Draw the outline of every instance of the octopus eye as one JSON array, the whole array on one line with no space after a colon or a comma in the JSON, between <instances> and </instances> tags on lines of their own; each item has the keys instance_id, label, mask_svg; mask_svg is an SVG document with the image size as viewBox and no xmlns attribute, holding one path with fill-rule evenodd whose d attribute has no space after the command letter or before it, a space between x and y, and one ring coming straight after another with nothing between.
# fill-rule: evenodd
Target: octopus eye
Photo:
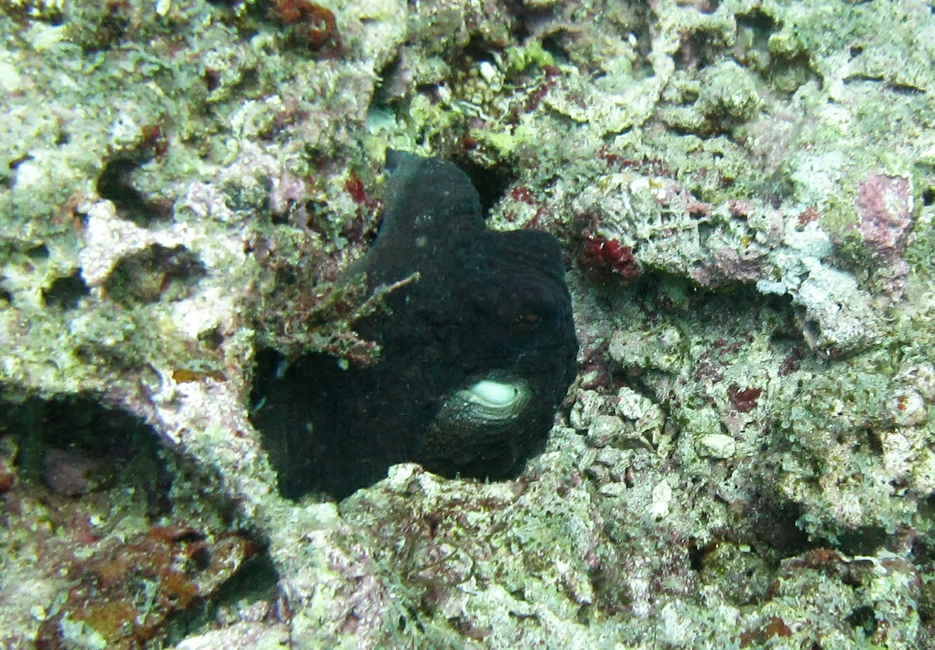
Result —
<instances>
[{"instance_id":1,"label":"octopus eye","mask_svg":"<svg viewBox=\"0 0 935 650\"><path fill-rule=\"evenodd\" d=\"M467 402L483 405L489 407L511 407L518 398L522 397L523 393L521 385L488 380L481 380L466 390L459 392L459 396Z\"/></svg>"},{"instance_id":2,"label":"octopus eye","mask_svg":"<svg viewBox=\"0 0 935 650\"><path fill-rule=\"evenodd\" d=\"M523 379L504 380L489 378L479 381L468 387L457 391L447 398L437 418L437 424L441 424L441 429L454 438L459 430L463 436L473 440L483 438L485 430L489 435L494 435L504 423L516 421L526 408L532 395L529 385Z\"/></svg>"}]
</instances>

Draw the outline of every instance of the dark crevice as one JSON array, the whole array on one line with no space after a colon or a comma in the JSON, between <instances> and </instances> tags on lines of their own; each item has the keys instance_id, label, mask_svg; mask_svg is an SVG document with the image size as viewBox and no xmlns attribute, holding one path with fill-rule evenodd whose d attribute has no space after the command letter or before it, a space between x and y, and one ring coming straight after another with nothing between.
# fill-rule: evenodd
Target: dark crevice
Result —
<instances>
[{"instance_id":1,"label":"dark crevice","mask_svg":"<svg viewBox=\"0 0 935 650\"><path fill-rule=\"evenodd\" d=\"M224 607L235 611L242 602L256 602L261 601L272 602L276 600L279 575L268 552L264 551L245 561L238 571L220 587L214 596L194 607L177 613L168 620L165 643L166 647L182 642L188 637L199 632L207 626L211 627L223 613Z\"/></svg>"},{"instance_id":2,"label":"dark crevice","mask_svg":"<svg viewBox=\"0 0 935 650\"><path fill-rule=\"evenodd\" d=\"M154 221L167 217L166 212L160 205L147 199L145 195L133 186L132 173L143 163L134 155L120 155L108 161L98 178L96 188L101 197L112 201L115 205L120 216L141 226L147 226Z\"/></svg>"},{"instance_id":3,"label":"dark crevice","mask_svg":"<svg viewBox=\"0 0 935 650\"><path fill-rule=\"evenodd\" d=\"M848 556L875 556L885 544L889 536L885 529L881 527L867 526L856 529L847 530L838 535L837 543L833 546Z\"/></svg>"},{"instance_id":4,"label":"dark crevice","mask_svg":"<svg viewBox=\"0 0 935 650\"><path fill-rule=\"evenodd\" d=\"M107 296L116 302L126 306L155 303L159 301L168 302L185 298L193 291L196 284L207 274L207 270L196 254L181 246L170 248L157 244L121 259L108 277L104 286Z\"/></svg>"},{"instance_id":5,"label":"dark crevice","mask_svg":"<svg viewBox=\"0 0 935 650\"><path fill-rule=\"evenodd\" d=\"M171 203L157 199L149 198L133 185L133 174L141 166L151 161L164 158L168 151L169 143L161 124L149 124L142 127L140 140L133 148L117 153L108 160L97 180L96 188L101 197L112 201L121 217L129 220L141 226L146 226L156 220L169 218L171 214Z\"/></svg>"},{"instance_id":6,"label":"dark crevice","mask_svg":"<svg viewBox=\"0 0 935 650\"><path fill-rule=\"evenodd\" d=\"M752 11L746 14L738 14L736 18L738 26L747 27L752 29L767 38L772 32L776 31L778 25L774 18L758 8L754 8Z\"/></svg>"},{"instance_id":7,"label":"dark crevice","mask_svg":"<svg viewBox=\"0 0 935 650\"><path fill-rule=\"evenodd\" d=\"M779 560L800 555L820 545L809 541L808 534L800 528L797 523L803 512L799 504L777 499L766 492L762 495L751 499L748 504L748 510L743 514L747 529L752 535L752 541L755 547L767 549L772 556L772 563L778 566Z\"/></svg>"},{"instance_id":8,"label":"dark crevice","mask_svg":"<svg viewBox=\"0 0 935 650\"><path fill-rule=\"evenodd\" d=\"M48 247L44 244L40 244L24 250L24 254L32 260L35 261L41 261L49 258L50 254Z\"/></svg>"},{"instance_id":9,"label":"dark crevice","mask_svg":"<svg viewBox=\"0 0 935 650\"><path fill-rule=\"evenodd\" d=\"M844 619L851 627L861 629L866 637L872 636L877 628L877 617L873 608L868 605L855 607L850 614Z\"/></svg>"},{"instance_id":10,"label":"dark crevice","mask_svg":"<svg viewBox=\"0 0 935 650\"><path fill-rule=\"evenodd\" d=\"M46 305L52 307L58 307L64 310L69 310L77 307L81 299L90 293L90 289L77 271L71 275L55 279L49 288L42 291L42 296Z\"/></svg>"},{"instance_id":11,"label":"dark crevice","mask_svg":"<svg viewBox=\"0 0 935 650\"><path fill-rule=\"evenodd\" d=\"M48 400L33 398L18 402L8 402L0 404L0 434L7 430L18 440L19 450L16 460L21 478L44 486L57 495L75 496L99 490L119 482L137 486L151 501L151 515L161 515L171 482L158 455L158 440L152 429L140 420L122 411L107 408L90 398L76 397Z\"/></svg>"},{"instance_id":12,"label":"dark crevice","mask_svg":"<svg viewBox=\"0 0 935 650\"><path fill-rule=\"evenodd\" d=\"M917 96L926 94L926 89L906 83L892 82L887 85L888 88L895 93L901 95Z\"/></svg>"},{"instance_id":13,"label":"dark crevice","mask_svg":"<svg viewBox=\"0 0 935 650\"><path fill-rule=\"evenodd\" d=\"M510 169L505 166L500 166L491 168L482 166L466 158L455 157L452 161L469 176L480 197L483 214L486 216L489 212L505 195L508 189L516 179L516 174Z\"/></svg>"},{"instance_id":14,"label":"dark crevice","mask_svg":"<svg viewBox=\"0 0 935 650\"><path fill-rule=\"evenodd\" d=\"M541 42L542 49L552 55L557 64L568 64L571 60L571 56L565 44L565 40L568 36L566 31L562 30L558 30L544 37Z\"/></svg>"},{"instance_id":15,"label":"dark crevice","mask_svg":"<svg viewBox=\"0 0 935 650\"><path fill-rule=\"evenodd\" d=\"M401 60L399 54L384 65L377 75L378 82L373 94L368 111L369 114L376 110L385 109L393 105L401 99L401 92L405 84L398 84L396 81L396 75L400 72L401 66Z\"/></svg>"}]
</instances>

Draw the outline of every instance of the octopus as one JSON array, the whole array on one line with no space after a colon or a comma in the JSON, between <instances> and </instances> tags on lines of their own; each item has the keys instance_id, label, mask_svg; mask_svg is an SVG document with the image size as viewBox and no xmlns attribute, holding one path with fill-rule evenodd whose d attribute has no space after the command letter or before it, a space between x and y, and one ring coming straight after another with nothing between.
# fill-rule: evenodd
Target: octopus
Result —
<instances>
[{"instance_id":1,"label":"octopus","mask_svg":"<svg viewBox=\"0 0 935 650\"><path fill-rule=\"evenodd\" d=\"M364 279L370 291L396 285L385 296L385 307L357 322L357 334L378 344L381 352L373 364L355 367L327 354L311 352L285 365L275 354L259 354L250 415L277 472L281 495L295 499L309 493L325 493L338 500L385 477L391 464L414 462L443 477L500 480L516 478L530 457L542 451L562 400L576 375L577 341L560 243L552 234L535 230L494 231L487 228L477 191L464 171L446 161L392 151L387 154L388 177L382 223L372 248L346 273Z\"/></svg>"}]
</instances>

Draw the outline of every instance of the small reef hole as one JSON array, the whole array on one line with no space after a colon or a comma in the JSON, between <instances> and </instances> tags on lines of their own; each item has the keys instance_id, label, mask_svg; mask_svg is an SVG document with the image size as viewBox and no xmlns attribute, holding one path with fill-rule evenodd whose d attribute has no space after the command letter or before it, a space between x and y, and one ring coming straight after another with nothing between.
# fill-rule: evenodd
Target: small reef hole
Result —
<instances>
[{"instance_id":1,"label":"small reef hole","mask_svg":"<svg viewBox=\"0 0 935 650\"><path fill-rule=\"evenodd\" d=\"M480 196L482 211L484 215L488 214L494 205L504 197L508 189L516 179L516 175L513 170L503 166L488 168L480 165L466 158L455 157L452 161L467 174Z\"/></svg>"},{"instance_id":2,"label":"small reef hole","mask_svg":"<svg viewBox=\"0 0 935 650\"><path fill-rule=\"evenodd\" d=\"M113 202L120 216L144 227L156 220L169 218L172 205L162 201L151 199L133 185L133 174L138 168L152 160L164 158L168 150L168 141L160 125L148 125L143 128L142 139L134 148L117 153L107 161L96 182L96 188L100 196Z\"/></svg>"},{"instance_id":3,"label":"small reef hole","mask_svg":"<svg viewBox=\"0 0 935 650\"><path fill-rule=\"evenodd\" d=\"M190 295L198 281L207 275L207 269L196 255L181 245L170 248L156 244L124 258L119 261L107 279L104 286L108 296L117 303L126 306L151 304L159 301L168 302L179 300Z\"/></svg>"},{"instance_id":4,"label":"small reef hole","mask_svg":"<svg viewBox=\"0 0 935 650\"><path fill-rule=\"evenodd\" d=\"M63 310L69 310L77 307L81 299L89 294L90 290L78 271L70 275L55 279L48 289L42 290L42 296L46 305L50 307L57 307Z\"/></svg>"}]
</instances>

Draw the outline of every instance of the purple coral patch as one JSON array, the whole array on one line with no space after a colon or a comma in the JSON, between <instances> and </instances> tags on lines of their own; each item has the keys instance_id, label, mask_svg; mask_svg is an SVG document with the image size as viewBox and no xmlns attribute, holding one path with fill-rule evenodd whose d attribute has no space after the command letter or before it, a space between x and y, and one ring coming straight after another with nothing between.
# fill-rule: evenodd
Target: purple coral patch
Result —
<instances>
[{"instance_id":1,"label":"purple coral patch","mask_svg":"<svg viewBox=\"0 0 935 650\"><path fill-rule=\"evenodd\" d=\"M104 475L102 471L102 461L88 456L79 450L72 448L60 449L50 448L45 455L42 479L49 489L60 495L72 497L82 495L100 489Z\"/></svg>"},{"instance_id":2,"label":"purple coral patch","mask_svg":"<svg viewBox=\"0 0 935 650\"><path fill-rule=\"evenodd\" d=\"M859 185L857 198L855 204L860 220L858 229L874 254L890 262L896 262L905 245L905 239L912 222L912 200L909 182L906 178L873 174Z\"/></svg>"},{"instance_id":3,"label":"purple coral patch","mask_svg":"<svg viewBox=\"0 0 935 650\"><path fill-rule=\"evenodd\" d=\"M908 270L908 266L901 257L912 222L912 198L909 180L903 177L896 177L879 174L872 174L859 185L855 205L859 220L857 228L863 237L868 248L874 256L891 268L891 289L893 294L902 295L903 280Z\"/></svg>"}]
</instances>

